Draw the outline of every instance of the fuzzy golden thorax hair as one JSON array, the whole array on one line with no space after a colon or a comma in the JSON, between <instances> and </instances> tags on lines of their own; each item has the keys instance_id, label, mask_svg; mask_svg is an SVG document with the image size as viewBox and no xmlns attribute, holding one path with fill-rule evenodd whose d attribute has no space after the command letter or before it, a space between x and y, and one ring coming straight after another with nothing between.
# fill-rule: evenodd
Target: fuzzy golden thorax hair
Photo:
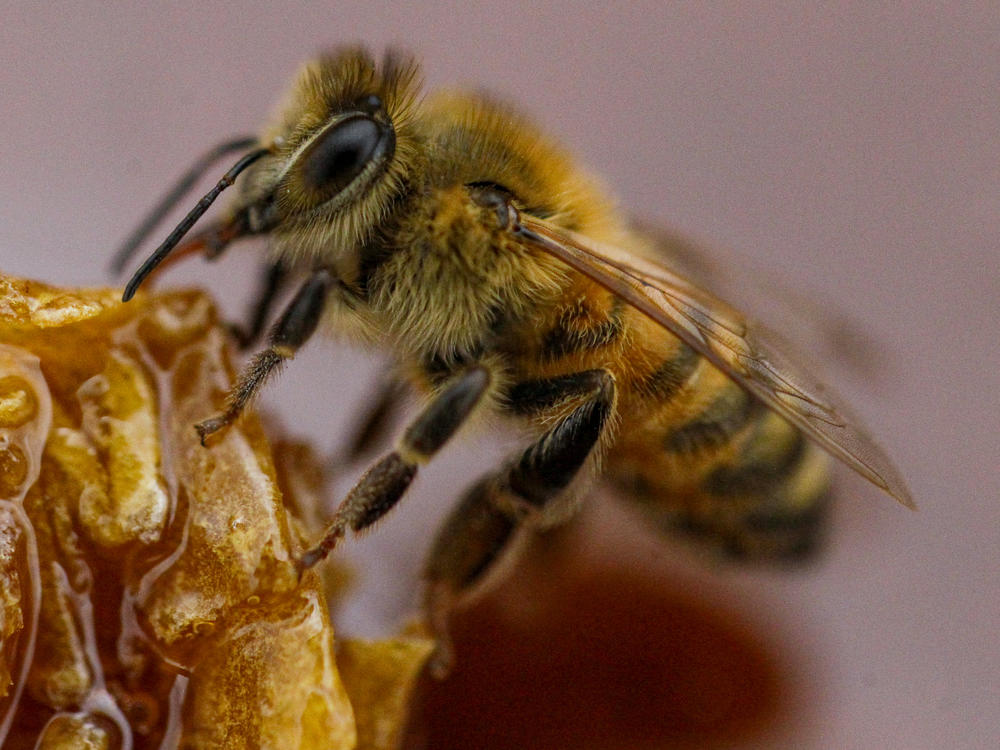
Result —
<instances>
[{"instance_id":1,"label":"fuzzy golden thorax hair","mask_svg":"<svg viewBox=\"0 0 1000 750\"><path fill-rule=\"evenodd\" d=\"M606 241L621 240L625 230L615 207L592 178L578 168L567 152L512 107L483 94L446 92L430 96L419 107L415 116L425 154L408 200L386 228L392 257L382 262L367 284L372 307L381 318L381 328L406 350L445 357L471 351L502 334L497 325L503 319L505 332L514 334L510 324L519 321L531 328L532 319L560 300L575 274L544 252L515 241L497 226L495 210L477 205L470 197L470 187L487 186L509 191L519 209Z\"/></svg>"}]
</instances>

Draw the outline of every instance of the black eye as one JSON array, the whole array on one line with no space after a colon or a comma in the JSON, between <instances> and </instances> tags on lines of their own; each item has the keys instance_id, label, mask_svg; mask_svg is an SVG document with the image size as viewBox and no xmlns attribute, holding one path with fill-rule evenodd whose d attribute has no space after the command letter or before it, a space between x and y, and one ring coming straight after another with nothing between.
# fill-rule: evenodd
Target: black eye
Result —
<instances>
[{"instance_id":1,"label":"black eye","mask_svg":"<svg viewBox=\"0 0 1000 750\"><path fill-rule=\"evenodd\" d=\"M331 195L342 191L359 175L375 156L386 132L378 123L364 115L356 115L339 123L324 134L320 135L303 156L302 177L307 187Z\"/></svg>"}]
</instances>

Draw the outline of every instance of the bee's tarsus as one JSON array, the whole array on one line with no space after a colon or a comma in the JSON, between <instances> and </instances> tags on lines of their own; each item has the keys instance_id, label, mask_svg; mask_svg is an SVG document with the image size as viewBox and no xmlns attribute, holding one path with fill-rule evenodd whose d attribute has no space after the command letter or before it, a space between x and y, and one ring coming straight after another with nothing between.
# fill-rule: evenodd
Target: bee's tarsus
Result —
<instances>
[{"instance_id":1,"label":"bee's tarsus","mask_svg":"<svg viewBox=\"0 0 1000 750\"><path fill-rule=\"evenodd\" d=\"M427 624L435 641L435 648L428 661L428 670L432 677L438 680L446 679L451 672L455 661L454 646L450 633L449 620L454 604L454 592L446 584L433 584L428 587L425 596L425 615Z\"/></svg>"},{"instance_id":2,"label":"bee's tarsus","mask_svg":"<svg viewBox=\"0 0 1000 750\"><path fill-rule=\"evenodd\" d=\"M286 309L272 331L268 348L258 353L241 372L236 383L228 394L225 411L196 425L196 429L204 446L208 437L236 420L264 384L286 360L292 358L298 349L314 333L331 287L335 282L331 273L325 269L319 269L308 278Z\"/></svg>"},{"instance_id":3,"label":"bee's tarsus","mask_svg":"<svg viewBox=\"0 0 1000 750\"><path fill-rule=\"evenodd\" d=\"M341 529L333 530L331 528L319 543L305 552L297 559L296 563L300 576L306 570L314 566L326 558L330 552L332 552L339 540L344 536L345 530Z\"/></svg>"},{"instance_id":4,"label":"bee's tarsus","mask_svg":"<svg viewBox=\"0 0 1000 750\"><path fill-rule=\"evenodd\" d=\"M195 425L195 429L199 437L200 443L203 447L207 447L207 441L209 437L224 427L231 421L223 414L205 420Z\"/></svg>"}]
</instances>

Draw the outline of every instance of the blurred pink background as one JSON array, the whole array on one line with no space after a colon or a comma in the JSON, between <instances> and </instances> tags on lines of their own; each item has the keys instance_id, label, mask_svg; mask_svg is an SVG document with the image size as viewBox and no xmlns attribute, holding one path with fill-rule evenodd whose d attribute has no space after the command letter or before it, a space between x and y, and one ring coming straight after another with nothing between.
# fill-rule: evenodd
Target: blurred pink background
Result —
<instances>
[{"instance_id":1,"label":"blurred pink background","mask_svg":"<svg viewBox=\"0 0 1000 750\"><path fill-rule=\"evenodd\" d=\"M368 2L181 4L0 4L0 269L64 284L105 284L110 252L188 163L212 143L259 127L300 61L327 45L362 39L375 50L396 42L422 55L428 86L470 83L511 97L575 150L634 212L736 253L838 301L884 345L885 377L874 384L848 372L840 382L908 478L921 511L911 514L843 471L828 552L819 564L794 574L705 567L625 520L605 547L633 550L621 558L670 571L714 600L741 609L756 627L779 634L803 688L798 717L757 743L802 748L992 748L1000 746L1000 479L1000 355L1000 6L996 2L876 4L815 9L779 2L679 8L663 2L616 4L447 2L414 4ZM344 549L360 566L359 591L342 615L343 630L362 634L387 633L414 602L414 581L427 540L451 498L504 448L488 437L453 447L423 473L411 497L369 537ZM366 395L377 361L328 341L312 343L262 401L292 430L332 450ZM229 316L243 315L256 266L251 252L233 252L213 268L195 260L171 269L170 283L202 282L219 295ZM597 497L599 518L622 512Z\"/></svg>"}]
</instances>

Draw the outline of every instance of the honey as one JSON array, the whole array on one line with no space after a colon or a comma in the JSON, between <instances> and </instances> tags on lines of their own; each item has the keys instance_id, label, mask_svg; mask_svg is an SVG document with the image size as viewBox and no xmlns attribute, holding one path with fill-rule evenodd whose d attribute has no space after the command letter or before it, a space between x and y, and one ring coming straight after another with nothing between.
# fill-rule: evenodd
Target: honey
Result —
<instances>
[{"instance_id":1,"label":"honey","mask_svg":"<svg viewBox=\"0 0 1000 750\"><path fill-rule=\"evenodd\" d=\"M357 685L347 688L337 666L326 591L336 587L336 571L326 583L315 570L299 575L295 562L305 536L319 531L288 492L294 472L271 448L257 419L250 415L206 449L191 426L221 401L232 373L225 337L209 298L192 291L145 297L123 307L111 290L66 290L0 276L0 723L0 742L6 748L117 748L200 747L388 748L401 732L409 690L429 652L429 642L420 638L375 643L364 653L375 673L355 674ZM374 725L380 716L380 738L359 737L359 728ZM303 447L288 451L300 461Z\"/></svg>"}]
</instances>

